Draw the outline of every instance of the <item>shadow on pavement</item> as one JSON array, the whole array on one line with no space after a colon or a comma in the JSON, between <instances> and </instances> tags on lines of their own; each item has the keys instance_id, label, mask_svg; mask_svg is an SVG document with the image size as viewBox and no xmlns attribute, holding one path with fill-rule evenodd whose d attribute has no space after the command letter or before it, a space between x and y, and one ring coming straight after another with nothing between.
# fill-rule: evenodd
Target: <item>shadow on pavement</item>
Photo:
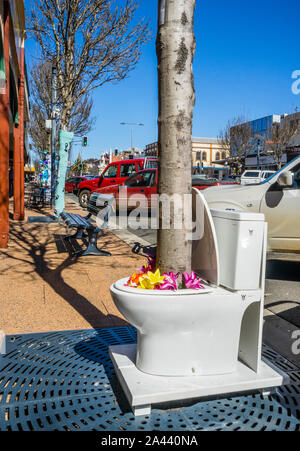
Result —
<instances>
[{"instance_id":1,"label":"shadow on pavement","mask_svg":"<svg viewBox=\"0 0 300 451\"><path fill-rule=\"evenodd\" d=\"M300 261L294 261L278 260L272 259L267 262L267 269L266 278L272 280L280 280L285 281L300 282ZM300 285L299 287L299 296L300 294Z\"/></svg>"},{"instance_id":2,"label":"shadow on pavement","mask_svg":"<svg viewBox=\"0 0 300 451\"><path fill-rule=\"evenodd\" d=\"M15 280L29 278L35 280L37 275L63 299L70 305L94 328L115 325L126 326L129 324L117 316L109 314L106 315L93 305L86 297L81 294L72 286L65 281L63 273L66 269L72 268L79 260L70 256L62 260L62 247L59 254L54 243L54 234L44 226L32 225L28 230L25 224L11 224L10 233L10 245L8 251L1 251L0 254L5 258L5 265L1 266L0 272L0 276L4 276L9 273L14 275ZM95 259L91 259L81 260L86 268L95 265ZM112 246L112 250L117 256L117 244L114 246L108 239L105 244ZM102 258L96 257L100 266Z\"/></svg>"}]
</instances>

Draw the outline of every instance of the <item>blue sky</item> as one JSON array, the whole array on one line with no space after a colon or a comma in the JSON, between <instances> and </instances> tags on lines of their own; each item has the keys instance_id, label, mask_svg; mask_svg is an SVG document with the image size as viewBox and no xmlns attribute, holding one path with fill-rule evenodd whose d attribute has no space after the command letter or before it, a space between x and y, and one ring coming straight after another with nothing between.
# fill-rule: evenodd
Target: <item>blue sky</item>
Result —
<instances>
[{"instance_id":1,"label":"blue sky","mask_svg":"<svg viewBox=\"0 0 300 451\"><path fill-rule=\"evenodd\" d=\"M195 28L197 47L194 68L196 95L193 136L216 137L228 120L242 113L251 119L273 114L290 113L300 106L300 95L296 96L292 92L292 73L296 70L300 70L300 56L299 33L300 2L296 0L254 0L247 2L232 0L197 1ZM142 122L146 126L134 128L134 145L141 148L157 139L157 75L155 45L157 6L157 0L141 0L138 17L150 18L154 36L153 41L144 47L142 57L136 70L130 74L129 78L118 84L107 85L94 91L94 109L93 114L97 119L95 129L89 136L89 145L83 157L98 157L106 150L117 148L122 149L130 147L130 127L120 126L121 122ZM35 46L28 40L27 57L29 67L31 56L35 54Z\"/></svg>"}]
</instances>

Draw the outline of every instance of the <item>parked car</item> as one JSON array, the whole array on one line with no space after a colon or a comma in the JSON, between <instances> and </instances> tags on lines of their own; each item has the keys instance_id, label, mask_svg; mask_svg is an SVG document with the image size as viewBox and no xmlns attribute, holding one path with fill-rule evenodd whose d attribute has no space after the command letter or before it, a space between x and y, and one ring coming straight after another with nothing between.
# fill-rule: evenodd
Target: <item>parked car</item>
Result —
<instances>
[{"instance_id":1,"label":"parked car","mask_svg":"<svg viewBox=\"0 0 300 451\"><path fill-rule=\"evenodd\" d=\"M123 195L125 200L125 190L122 190L122 187L126 187L126 199L127 199L134 195L143 194L148 199L148 206L151 206L151 196L157 194L158 173L158 169L146 169L148 170L143 170L132 176L122 183L99 188L95 190L97 193L115 195L117 208ZM192 177L192 181L193 187L200 190L204 190L212 186L217 186L222 184L222 182L216 179L202 179L197 177ZM129 210L135 208L136 204L134 203L128 207Z\"/></svg>"},{"instance_id":2,"label":"parked car","mask_svg":"<svg viewBox=\"0 0 300 451\"><path fill-rule=\"evenodd\" d=\"M76 194L79 183L81 183L81 182L95 178L95 176L75 176L68 179L67 180L65 184L65 192L68 193L72 193Z\"/></svg>"},{"instance_id":3,"label":"parked car","mask_svg":"<svg viewBox=\"0 0 300 451\"><path fill-rule=\"evenodd\" d=\"M103 172L101 176L92 180L88 180L81 182L78 186L78 194L80 206L84 208L87 208L89 198L91 193L100 188L109 187L113 185L119 185L129 178L131 176L142 170L146 167L150 167L157 166L157 159L153 158L144 159L143 157L139 159L135 159L118 161L113 163L109 164Z\"/></svg>"},{"instance_id":4,"label":"parked car","mask_svg":"<svg viewBox=\"0 0 300 451\"><path fill-rule=\"evenodd\" d=\"M241 185L259 184L260 183L271 177L275 174L275 171L267 171L251 170L247 170L242 174L241 179Z\"/></svg>"},{"instance_id":5,"label":"parked car","mask_svg":"<svg viewBox=\"0 0 300 451\"><path fill-rule=\"evenodd\" d=\"M269 231L268 248L273 251L286 252L300 252L300 158L299 156L270 178L257 185L243 186L222 186L210 188L203 193L211 209L227 209L241 211L246 211L263 213L268 223Z\"/></svg>"},{"instance_id":6,"label":"parked car","mask_svg":"<svg viewBox=\"0 0 300 451\"><path fill-rule=\"evenodd\" d=\"M236 182L234 181L226 181L220 180L216 178L202 178L198 176L192 176L192 183L193 187L197 187L200 190L207 189L207 188L212 186L229 185L236 184Z\"/></svg>"},{"instance_id":7,"label":"parked car","mask_svg":"<svg viewBox=\"0 0 300 451\"><path fill-rule=\"evenodd\" d=\"M236 175L225 175L224 177L223 175L222 182L227 182L240 183L240 177Z\"/></svg>"}]
</instances>

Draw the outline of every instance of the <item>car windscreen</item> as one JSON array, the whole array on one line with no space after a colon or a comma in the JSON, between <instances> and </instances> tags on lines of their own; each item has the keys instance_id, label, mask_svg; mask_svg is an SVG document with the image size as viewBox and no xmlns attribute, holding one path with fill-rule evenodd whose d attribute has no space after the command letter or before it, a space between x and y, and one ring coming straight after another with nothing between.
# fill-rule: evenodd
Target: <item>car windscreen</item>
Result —
<instances>
[{"instance_id":1,"label":"car windscreen","mask_svg":"<svg viewBox=\"0 0 300 451\"><path fill-rule=\"evenodd\" d=\"M242 176L245 177L259 177L260 175L260 173L258 172L247 172Z\"/></svg>"},{"instance_id":2,"label":"car windscreen","mask_svg":"<svg viewBox=\"0 0 300 451\"><path fill-rule=\"evenodd\" d=\"M155 171L146 171L137 174L131 177L126 181L125 185L129 188L150 187L154 185L155 175Z\"/></svg>"},{"instance_id":3,"label":"car windscreen","mask_svg":"<svg viewBox=\"0 0 300 451\"><path fill-rule=\"evenodd\" d=\"M116 178L117 176L118 169L118 165L111 165L113 166L109 166L103 175L103 178Z\"/></svg>"},{"instance_id":4,"label":"car windscreen","mask_svg":"<svg viewBox=\"0 0 300 451\"><path fill-rule=\"evenodd\" d=\"M155 160L147 160L145 167L145 169L156 169L158 166L158 162Z\"/></svg>"}]
</instances>

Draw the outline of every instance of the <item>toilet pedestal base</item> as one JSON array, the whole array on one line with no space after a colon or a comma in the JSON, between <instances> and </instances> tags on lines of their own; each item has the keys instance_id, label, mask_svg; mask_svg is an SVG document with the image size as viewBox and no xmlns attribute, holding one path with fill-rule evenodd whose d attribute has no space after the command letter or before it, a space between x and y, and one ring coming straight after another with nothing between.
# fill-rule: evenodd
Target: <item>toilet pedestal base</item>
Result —
<instances>
[{"instance_id":1,"label":"toilet pedestal base","mask_svg":"<svg viewBox=\"0 0 300 451\"><path fill-rule=\"evenodd\" d=\"M238 363L238 369L236 373L227 375L211 376L177 377L165 377L153 376L143 373L137 369L135 365L136 357L136 344L130 345L114 346L109 348L109 352L118 378L133 411L136 416L141 416L150 415L152 404L160 404L175 401L186 401L190 400L232 394L243 393L253 391L261 391L268 394L272 388L284 385L290 382L289 377L283 372L267 362L263 360L260 373L256 373L241 362Z\"/></svg>"}]
</instances>

